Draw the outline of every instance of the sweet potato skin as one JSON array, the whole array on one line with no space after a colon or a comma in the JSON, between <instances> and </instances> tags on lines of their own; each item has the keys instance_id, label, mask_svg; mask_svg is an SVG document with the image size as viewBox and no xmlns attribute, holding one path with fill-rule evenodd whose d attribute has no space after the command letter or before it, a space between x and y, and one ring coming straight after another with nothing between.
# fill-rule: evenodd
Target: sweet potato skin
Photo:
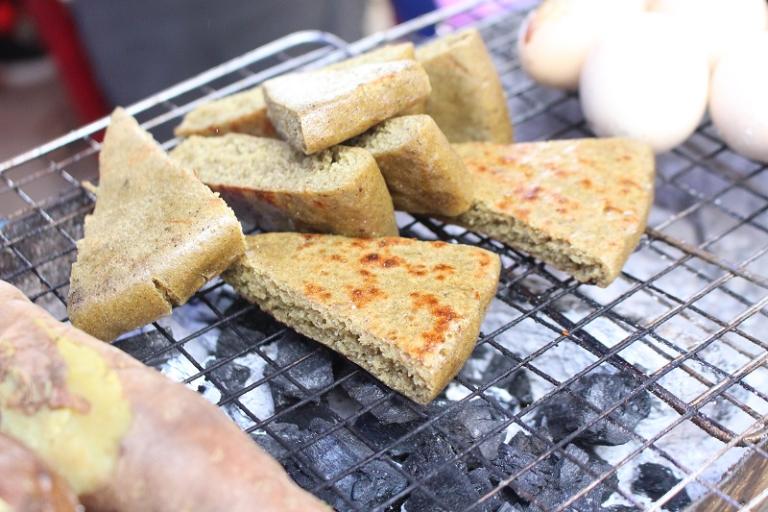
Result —
<instances>
[{"instance_id":1,"label":"sweet potato skin","mask_svg":"<svg viewBox=\"0 0 768 512\"><path fill-rule=\"evenodd\" d=\"M77 512L79 504L74 494L67 484L57 475L53 472L27 447L7 436L0 434L0 510L4 510L3 505L9 510L15 512Z\"/></svg>"},{"instance_id":2,"label":"sweet potato skin","mask_svg":"<svg viewBox=\"0 0 768 512\"><path fill-rule=\"evenodd\" d=\"M0 281L0 432L14 430L7 420L22 414L32 417L67 408L72 416L89 415L89 396L72 394L74 370L62 347L74 346L101 359L107 374L114 372L120 385L120 396L114 397L114 410L101 411L105 431L120 434L113 451L108 442L101 443L107 463L98 465L102 470L96 474L87 474L87 468L58 467L41 454L44 459L68 481L77 475L79 497L89 511L125 512L138 510L150 512L179 511L211 512L224 510L232 512L329 510L324 504L296 486L277 462L267 455L218 409L184 386L174 383L115 348L53 318L9 284ZM130 416L125 426L120 409L126 405ZM26 444L35 445L40 439L32 439ZM80 460L79 456L72 455L70 461Z\"/></svg>"}]
</instances>

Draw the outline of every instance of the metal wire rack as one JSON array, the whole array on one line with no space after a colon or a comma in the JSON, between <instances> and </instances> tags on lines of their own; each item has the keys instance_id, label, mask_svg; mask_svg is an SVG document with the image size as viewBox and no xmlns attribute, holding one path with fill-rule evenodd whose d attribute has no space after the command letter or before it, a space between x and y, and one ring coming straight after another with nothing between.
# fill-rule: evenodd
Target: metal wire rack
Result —
<instances>
[{"instance_id":1,"label":"metal wire rack","mask_svg":"<svg viewBox=\"0 0 768 512\"><path fill-rule=\"evenodd\" d=\"M189 303L141 333L116 341L118 346L204 393L283 463L299 484L344 510L639 510L678 509L674 502L685 489L721 510L750 510L768 495L768 488L753 489L748 498L717 482L738 457L768 459L763 439L768 411L768 339L768 174L765 167L737 156L723 144L707 121L685 144L658 158L657 197L649 229L618 281L605 291L586 286L494 240L433 219L397 214L402 235L477 245L501 254L503 265L500 286L469 366L458 376L438 405L420 408L382 387L364 404L353 401L344 390L355 381L374 382L365 373L315 344L289 358L279 355L280 346L290 341L291 331L240 300L220 280L208 284ZM468 20L479 27L500 71L520 141L590 136L574 95L537 87L520 69L515 50L516 31L524 13L499 1L473 1L439 11L351 44L324 32L303 32L287 36L137 103L128 109L168 149L177 143L171 132L184 114L202 102L247 88L277 74L304 66L315 66L391 42L410 39L420 43L423 28L445 32ZM100 135L107 121L102 119L0 165L0 205L7 221L0 229L0 277L20 287L31 299L65 321L69 272L85 217L96 199L81 186L81 180L96 178ZM555 442L541 422L543 411L565 393L583 408L585 420ZM579 479L554 503L525 484L555 461L575 465ZM597 405L574 391L586 377L598 374L623 375L632 386L621 398ZM631 484L640 462L661 462L676 476L675 485L656 497L639 494ZM482 447L509 439L517 431L539 446L530 457L507 467ZM568 448L587 432L607 423L627 438L621 446L591 446L577 453ZM428 438L446 444L442 458L416 468L403 460L409 447ZM479 403L490 413L490 427L467 435L455 430L456 415ZM487 470L486 485L474 485L475 494L463 496L460 486L446 489L446 473ZM646 395L652 406L644 428L627 425L621 412ZM528 399L500 400L499 389L523 374L533 389ZM312 454L341 445L355 446L354 455L330 465ZM383 424L374 413L390 407L412 419L405 423ZM305 376L324 364L332 366L333 379L307 384ZM362 500L355 487L361 478L372 479L379 492ZM503 367L492 374L479 367L490 352ZM589 499L608 486L611 502ZM287 400L275 396L277 388L290 390ZM593 454L611 463L591 464ZM285 425L301 425L302 436ZM307 418L323 418L307 426Z\"/></svg>"}]
</instances>

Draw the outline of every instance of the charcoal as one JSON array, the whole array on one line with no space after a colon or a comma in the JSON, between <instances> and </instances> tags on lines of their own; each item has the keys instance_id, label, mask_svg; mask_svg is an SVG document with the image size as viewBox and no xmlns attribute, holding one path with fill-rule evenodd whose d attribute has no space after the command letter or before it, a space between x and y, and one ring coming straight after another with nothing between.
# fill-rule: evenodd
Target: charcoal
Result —
<instances>
[{"instance_id":1,"label":"charcoal","mask_svg":"<svg viewBox=\"0 0 768 512\"><path fill-rule=\"evenodd\" d=\"M173 355L174 351L168 349L171 345L171 341L165 336L157 330L141 333L128 337L117 340L114 345L147 365L158 369L165 363L170 360Z\"/></svg>"},{"instance_id":2,"label":"charcoal","mask_svg":"<svg viewBox=\"0 0 768 512\"><path fill-rule=\"evenodd\" d=\"M676 478L671 469L662 465L654 463L644 463L639 466L639 475L632 483L632 491L638 494L642 494L647 496L653 500L657 500L680 482L680 479ZM671 499L664 504L662 508L674 512L684 509L692 502L686 490L684 489L679 492Z\"/></svg>"},{"instance_id":3,"label":"charcoal","mask_svg":"<svg viewBox=\"0 0 768 512\"><path fill-rule=\"evenodd\" d=\"M517 473L535 461L547 450L547 446L544 442L518 431L508 444L499 445L497 457L494 461L494 465L500 469L507 477ZM510 487L524 499L528 501L544 492L552 484L555 467L554 457L550 456L540 461L510 482Z\"/></svg>"},{"instance_id":4,"label":"charcoal","mask_svg":"<svg viewBox=\"0 0 768 512\"><path fill-rule=\"evenodd\" d=\"M280 421L296 424L302 429L309 429L311 422L317 418L332 422L335 421L334 415L329 409L324 401L308 401L298 405L295 404L288 409L280 413Z\"/></svg>"},{"instance_id":5,"label":"charcoal","mask_svg":"<svg viewBox=\"0 0 768 512\"><path fill-rule=\"evenodd\" d=\"M611 469L608 463L572 444L566 448L565 453L575 459L590 472L583 469L570 458L563 456L557 457L551 455L536 463L511 482L510 486L522 499L533 502L532 509L536 510L542 508L546 510L555 508L583 489L597 476ZM531 464L547 451L547 444L543 441L520 432L507 444L500 445L498 457L493 463L509 476L522 470ZM617 488L618 478L614 475L571 505L570 509L580 512L600 511L600 506Z\"/></svg>"},{"instance_id":6,"label":"charcoal","mask_svg":"<svg viewBox=\"0 0 768 512\"><path fill-rule=\"evenodd\" d=\"M478 497L482 498L494 490L495 486L492 480L491 472L486 468L478 468L469 472L469 477L474 487ZM481 506L478 507L474 510L480 510L490 512L495 512L502 504L502 502L499 491L483 502Z\"/></svg>"},{"instance_id":7,"label":"charcoal","mask_svg":"<svg viewBox=\"0 0 768 512\"><path fill-rule=\"evenodd\" d=\"M233 362L231 362L215 369L210 372L210 377L216 380L225 393L230 394L234 393L242 389L249 378L251 374L251 370L247 367ZM211 361L211 364L215 364L215 361Z\"/></svg>"},{"instance_id":8,"label":"charcoal","mask_svg":"<svg viewBox=\"0 0 768 512\"><path fill-rule=\"evenodd\" d=\"M553 506L557 506L580 492L600 475L612 469L609 464L595 455L590 454L572 443L566 447L565 453L568 457L562 456L555 467L555 474L557 478L557 486L546 493L542 501ZM618 479L615 473L574 502L570 507L580 512L597 512L601 510L601 505L618 488Z\"/></svg>"},{"instance_id":9,"label":"charcoal","mask_svg":"<svg viewBox=\"0 0 768 512\"><path fill-rule=\"evenodd\" d=\"M522 512L523 508L512 504L508 502L502 505L497 511L498 512Z\"/></svg>"},{"instance_id":10,"label":"charcoal","mask_svg":"<svg viewBox=\"0 0 768 512\"><path fill-rule=\"evenodd\" d=\"M348 394L354 400L364 407L376 402L388 395L394 395L372 409L369 412L385 424L407 423L416 420L419 416L408 404L404 398L399 395L391 393L368 374L362 372L358 372L342 382L341 386Z\"/></svg>"},{"instance_id":11,"label":"charcoal","mask_svg":"<svg viewBox=\"0 0 768 512\"><path fill-rule=\"evenodd\" d=\"M433 471L438 472L422 484L423 489L428 489L443 506L438 505L428 494L419 489L414 490L404 504L404 508L409 511L439 511L447 509L451 511L465 509L477 501L480 496L474 484L469 477L465 464L460 461L454 462L448 462L455 457L455 452L445 437L437 432L432 431L419 436L413 453L408 456L402 467L416 479L421 479Z\"/></svg>"},{"instance_id":12,"label":"charcoal","mask_svg":"<svg viewBox=\"0 0 768 512\"><path fill-rule=\"evenodd\" d=\"M417 427L419 423L397 424L385 424L371 414L367 413L360 416L355 423L355 428L368 442L372 446L377 450L387 449L389 454L394 457L399 457L412 452L414 443L414 435L401 442L397 442Z\"/></svg>"},{"instance_id":13,"label":"charcoal","mask_svg":"<svg viewBox=\"0 0 768 512\"><path fill-rule=\"evenodd\" d=\"M635 506L621 505L614 505L610 507L605 507L601 508L601 512L641 512L641 510Z\"/></svg>"},{"instance_id":14,"label":"charcoal","mask_svg":"<svg viewBox=\"0 0 768 512\"><path fill-rule=\"evenodd\" d=\"M622 428L620 424L631 430L650 413L651 403L650 395L643 391L618 408L607 417L595 422L600 413L595 410L603 411L621 401L637 387L637 383L633 378L618 374L599 373L586 376L554 396L540 409L539 422L545 425L555 442L561 440L584 425L590 425L576 437L582 443L601 445L622 445L633 439L631 433ZM593 408L586 403L592 404Z\"/></svg>"},{"instance_id":15,"label":"charcoal","mask_svg":"<svg viewBox=\"0 0 768 512\"><path fill-rule=\"evenodd\" d=\"M223 312L225 318L231 317L243 309L250 308L248 311L233 318L229 323L232 328L223 328L217 342L215 353L218 358L232 358L246 353L252 348L255 342L264 338L266 333L265 327L271 326L275 323L269 316L240 298L236 298L234 302Z\"/></svg>"},{"instance_id":16,"label":"charcoal","mask_svg":"<svg viewBox=\"0 0 768 512\"><path fill-rule=\"evenodd\" d=\"M329 386L335 381L332 370L332 358L330 352L324 349L318 350L318 345L298 334L293 331L287 331L281 339L275 342L277 353L274 359L279 368L285 367L310 354L308 358L295 365L289 370L271 378L269 384L276 407L283 406L305 397L305 392L288 379L288 375L311 394ZM265 368L265 376L270 377L279 370L270 365Z\"/></svg>"},{"instance_id":17,"label":"charcoal","mask_svg":"<svg viewBox=\"0 0 768 512\"><path fill-rule=\"evenodd\" d=\"M301 431L297 425L286 423L280 423L276 422L269 424L268 428L285 443L285 445L291 448L295 448L300 443L305 440L307 436ZM266 451L276 459L280 460L284 458L287 453L285 447L266 431L258 431L251 435L255 441Z\"/></svg>"},{"instance_id":18,"label":"charcoal","mask_svg":"<svg viewBox=\"0 0 768 512\"><path fill-rule=\"evenodd\" d=\"M317 418L311 422L309 431L303 433L305 442L312 435L321 434L321 438L300 450L300 458L305 459L324 479L331 479L371 454L371 450L344 428L323 436L333 425L325 420ZM382 461L372 460L334 484L337 489L354 503L356 508L363 510L372 508L402 491L407 485L407 479L391 465ZM336 493L324 496L336 510L346 510L350 508Z\"/></svg>"},{"instance_id":19,"label":"charcoal","mask_svg":"<svg viewBox=\"0 0 768 512\"><path fill-rule=\"evenodd\" d=\"M485 400L475 399L453 408L438 422L442 427L462 441L466 447L475 444L476 440L486 435L492 430L501 426L504 422L500 414L495 411ZM492 435L479 445L479 450L486 459L491 460L497 455L499 445L504 441L505 432L502 428L498 433Z\"/></svg>"},{"instance_id":20,"label":"charcoal","mask_svg":"<svg viewBox=\"0 0 768 512\"><path fill-rule=\"evenodd\" d=\"M477 386L485 384L505 373L519 364L522 359L516 355L506 356L494 348L487 345L482 345L476 349L475 353L463 368L460 374L461 378ZM533 402L530 381L526 372L521 369L512 372L495 383L492 387L504 389L523 407Z\"/></svg>"}]
</instances>

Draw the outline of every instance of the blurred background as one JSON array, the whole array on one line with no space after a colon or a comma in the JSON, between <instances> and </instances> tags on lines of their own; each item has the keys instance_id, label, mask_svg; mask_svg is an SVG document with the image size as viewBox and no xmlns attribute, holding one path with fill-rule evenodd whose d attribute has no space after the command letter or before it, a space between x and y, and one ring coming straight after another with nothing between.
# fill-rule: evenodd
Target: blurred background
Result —
<instances>
[{"instance_id":1,"label":"blurred background","mask_svg":"<svg viewBox=\"0 0 768 512\"><path fill-rule=\"evenodd\" d=\"M305 29L325 30L352 41L451 2L447 0L218 0L0 0L0 162L108 113L116 105L127 105L243 53L289 33Z\"/></svg>"}]
</instances>

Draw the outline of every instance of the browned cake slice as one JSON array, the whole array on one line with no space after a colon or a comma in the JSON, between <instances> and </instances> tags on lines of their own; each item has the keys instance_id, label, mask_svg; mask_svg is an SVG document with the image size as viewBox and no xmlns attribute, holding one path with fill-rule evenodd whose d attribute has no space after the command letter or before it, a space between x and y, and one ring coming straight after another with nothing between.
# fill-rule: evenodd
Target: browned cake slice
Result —
<instances>
[{"instance_id":1,"label":"browned cake slice","mask_svg":"<svg viewBox=\"0 0 768 512\"><path fill-rule=\"evenodd\" d=\"M572 275L582 282L607 286L617 277L630 253L634 250L644 230L652 201L655 168L652 150L646 144L626 139L581 139L548 142L501 145L486 143L468 143L455 145L475 183L475 200L470 210L450 221L487 234L524 251Z\"/></svg>"},{"instance_id":2,"label":"browned cake slice","mask_svg":"<svg viewBox=\"0 0 768 512\"><path fill-rule=\"evenodd\" d=\"M381 123L365 134L353 140L349 143L365 149L373 155L387 183L395 208L413 213L454 216L464 212L470 207L472 199L472 184L462 162L432 118L426 115L414 115L394 118Z\"/></svg>"},{"instance_id":3,"label":"browned cake slice","mask_svg":"<svg viewBox=\"0 0 768 512\"><path fill-rule=\"evenodd\" d=\"M460 369L473 349L485 310L496 290L501 263L497 255L475 247L401 238L357 239L326 235L303 235L292 233L270 233L247 237L246 256L224 274L224 279L245 297L291 327L339 352L364 368L390 387L423 404L430 402Z\"/></svg>"},{"instance_id":4,"label":"browned cake slice","mask_svg":"<svg viewBox=\"0 0 768 512\"><path fill-rule=\"evenodd\" d=\"M102 147L99 160L100 174L98 197L93 214L85 218L85 236L78 244L78 257L72 268L68 312L74 325L103 340L110 340L122 333L150 322L170 313L172 306L182 304L207 281L221 272L243 253L244 245L240 224L222 199L212 192L189 171L171 160L149 134L141 129L134 119L120 108L113 113Z\"/></svg>"},{"instance_id":5,"label":"browned cake slice","mask_svg":"<svg viewBox=\"0 0 768 512\"><path fill-rule=\"evenodd\" d=\"M264 93L269 117L277 132L293 147L307 154L318 152L362 133L373 126L419 104L429 95L431 89L428 76L422 67L413 60L400 60L390 62L362 64L348 68L289 74L264 82Z\"/></svg>"},{"instance_id":6,"label":"browned cake slice","mask_svg":"<svg viewBox=\"0 0 768 512\"><path fill-rule=\"evenodd\" d=\"M365 237L391 236L397 233L392 201L383 178L372 156L363 149L340 146L309 156L294 150L282 141L239 134L229 134L222 137L189 137L170 153L183 166L193 170L202 181L217 192L243 216L253 215L262 227L277 230L299 230Z\"/></svg>"},{"instance_id":7,"label":"browned cake slice","mask_svg":"<svg viewBox=\"0 0 768 512\"><path fill-rule=\"evenodd\" d=\"M447 35L417 49L416 56L427 72L432 86L432 92L427 102L426 113L433 117L450 142L484 141L509 144L513 139L513 130L510 120L505 95L495 66L478 31L473 28L453 34Z\"/></svg>"},{"instance_id":8,"label":"browned cake slice","mask_svg":"<svg viewBox=\"0 0 768 512\"><path fill-rule=\"evenodd\" d=\"M175 131L177 136L204 135L217 135L234 132L267 137L277 137L268 116L262 88L259 86L248 90L206 103L189 112ZM365 63L382 62L415 58L413 44L409 42L383 47L329 66L325 69L340 69Z\"/></svg>"}]
</instances>

